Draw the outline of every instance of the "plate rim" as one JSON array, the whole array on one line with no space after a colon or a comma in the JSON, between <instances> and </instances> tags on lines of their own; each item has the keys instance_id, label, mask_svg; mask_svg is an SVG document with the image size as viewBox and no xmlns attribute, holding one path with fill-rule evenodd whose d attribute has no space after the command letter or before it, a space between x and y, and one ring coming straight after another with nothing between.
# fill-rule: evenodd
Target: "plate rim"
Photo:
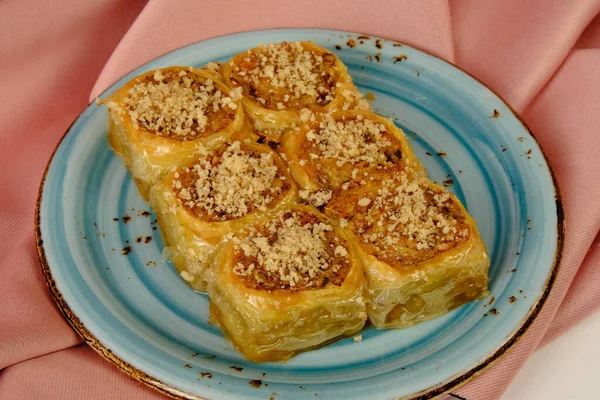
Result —
<instances>
[{"instance_id":1,"label":"plate rim","mask_svg":"<svg viewBox=\"0 0 600 400\"><path fill-rule=\"evenodd\" d=\"M401 400L423 400L437 398L471 381L505 356L524 335L540 313L550 294L559 273L564 247L566 228L562 197L554 171L542 147L519 113L500 95L476 77L459 66L417 46L392 39L388 39L378 36L368 35L372 38L386 40L411 48L443 62L467 75L492 93L510 110L539 148L543 157L554 188L557 219L557 228L556 247L552 267L541 292L528 312L515 329L499 344L497 348L466 369L431 387L401 398ZM116 355L89 331L71 309L58 289L45 254L41 229L41 208L46 178L57 151L78 119L96 100L92 100L77 116L65 131L56 145L46 165L39 184L34 213L34 230L37 253L43 275L50 294L63 317L87 345L129 377L171 398L190 400L210 400L210 399L181 390L169 385L133 366ZM123 77L170 53L199 43L218 38L240 35L253 32L264 32L309 30L325 33L352 35L360 35L362 33L338 30L315 28L276 28L272 29L257 29L221 35L190 43L168 51L123 74L97 97L112 89Z\"/></svg>"}]
</instances>

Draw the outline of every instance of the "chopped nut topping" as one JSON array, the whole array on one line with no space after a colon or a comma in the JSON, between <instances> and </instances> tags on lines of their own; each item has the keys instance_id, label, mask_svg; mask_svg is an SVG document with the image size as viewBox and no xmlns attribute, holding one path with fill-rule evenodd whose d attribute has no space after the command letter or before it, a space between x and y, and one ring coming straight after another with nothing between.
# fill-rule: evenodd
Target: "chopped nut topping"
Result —
<instances>
[{"instance_id":1,"label":"chopped nut topping","mask_svg":"<svg viewBox=\"0 0 600 400\"><path fill-rule=\"evenodd\" d=\"M372 201L368 198L364 197L358 201L358 205L362 207L364 207L368 206L371 202Z\"/></svg>"},{"instance_id":2,"label":"chopped nut topping","mask_svg":"<svg viewBox=\"0 0 600 400\"><path fill-rule=\"evenodd\" d=\"M182 169L174 175L173 186L179 200L184 206L197 214L210 216L212 220L225 220L239 218L257 209L265 212L268 206L290 187L282 173L274 162L273 154L269 152L262 153L243 149L238 141L223 150L209 154L198 159L193 166Z\"/></svg>"},{"instance_id":3,"label":"chopped nut topping","mask_svg":"<svg viewBox=\"0 0 600 400\"><path fill-rule=\"evenodd\" d=\"M194 281L195 277L186 271L182 271L181 270L180 275L185 281L190 282Z\"/></svg>"},{"instance_id":4,"label":"chopped nut topping","mask_svg":"<svg viewBox=\"0 0 600 400\"><path fill-rule=\"evenodd\" d=\"M300 110L300 118L301 122L315 121L316 118L314 113L308 109L306 108Z\"/></svg>"},{"instance_id":5,"label":"chopped nut topping","mask_svg":"<svg viewBox=\"0 0 600 400\"><path fill-rule=\"evenodd\" d=\"M379 233L379 238L391 244L398 243L400 235L409 238L409 245L417 250L430 249L437 245L455 241L466 236L467 232L457 230L457 220L451 215L447 215L451 204L450 196L448 192L436 193L423 184L407 181L403 174L399 181L389 180L383 182L383 187L378 190L377 196L374 200L374 206L381 210L386 233Z\"/></svg>"},{"instance_id":6,"label":"chopped nut topping","mask_svg":"<svg viewBox=\"0 0 600 400\"><path fill-rule=\"evenodd\" d=\"M296 290L321 288L330 285L340 286L347 275L350 265L345 242L334 232L332 226L322 222L314 215L301 211L285 211L257 229L252 230L246 237L234 240L235 262L234 273L244 278L247 286L263 290Z\"/></svg>"},{"instance_id":7,"label":"chopped nut topping","mask_svg":"<svg viewBox=\"0 0 600 400\"><path fill-rule=\"evenodd\" d=\"M333 210L340 219L341 226L347 226L359 236L364 245L381 259L393 264L407 265L433 256L439 252L448 250L458 242L469 237L469 230L458 206L452 200L449 193L432 189L426 182L410 182L404 173L393 179L384 180L374 188L366 191L363 187L353 191L342 192L330 202L326 210L328 214ZM355 199L353 202L347 199Z\"/></svg>"},{"instance_id":8,"label":"chopped nut topping","mask_svg":"<svg viewBox=\"0 0 600 400\"><path fill-rule=\"evenodd\" d=\"M341 167L347 164L365 163L367 167L393 161L399 162L402 153L394 149L385 125L365 118L359 114L356 118L337 121L328 114L319 125L319 129L307 131L307 139L320 153L322 157L334 159L337 167Z\"/></svg>"},{"instance_id":9,"label":"chopped nut topping","mask_svg":"<svg viewBox=\"0 0 600 400\"><path fill-rule=\"evenodd\" d=\"M246 95L260 103L267 108L277 110L307 106L315 104L325 105L334 100L335 93L335 57L332 53L308 50L299 42L284 43L263 45L234 59L232 71L232 82L243 87Z\"/></svg>"},{"instance_id":10,"label":"chopped nut topping","mask_svg":"<svg viewBox=\"0 0 600 400\"><path fill-rule=\"evenodd\" d=\"M121 111L125 111L131 119L135 128L144 128L160 136L165 136L181 140L190 140L195 138L199 135L209 134L223 129L231 123L235 114L241 94L239 90L228 93L222 93L215 85L213 80L200 77L191 72L181 71L167 71L163 74L162 70L156 70L153 75L136 84L128 91L128 95L122 101L123 107L114 102L107 103L109 107Z\"/></svg>"},{"instance_id":11,"label":"chopped nut topping","mask_svg":"<svg viewBox=\"0 0 600 400\"><path fill-rule=\"evenodd\" d=\"M315 207L320 207L327 204L332 197L332 190L324 190L313 192L308 191L310 190L300 190L299 193L300 197L311 205Z\"/></svg>"}]
</instances>

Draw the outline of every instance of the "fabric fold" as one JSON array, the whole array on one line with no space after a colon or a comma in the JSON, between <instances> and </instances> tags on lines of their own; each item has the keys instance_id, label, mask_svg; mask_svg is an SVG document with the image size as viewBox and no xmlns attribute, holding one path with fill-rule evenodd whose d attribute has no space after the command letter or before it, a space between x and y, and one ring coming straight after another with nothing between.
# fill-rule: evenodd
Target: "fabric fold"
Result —
<instances>
[{"instance_id":1,"label":"fabric fold","mask_svg":"<svg viewBox=\"0 0 600 400\"><path fill-rule=\"evenodd\" d=\"M198 41L233 33L262 29L291 28L316 28L358 32L398 40L421 48L450 61L454 60L449 7L447 1L414 1L410 0L373 2L369 0L357 0L350 3L342 0L321 1L317 0L293 1L263 0L243 8L237 0L210 2L199 7L196 1L150 1L115 50L93 89L90 98L94 98L126 73L159 56L173 50Z\"/></svg>"},{"instance_id":2,"label":"fabric fold","mask_svg":"<svg viewBox=\"0 0 600 400\"><path fill-rule=\"evenodd\" d=\"M511 1L495 0L483 2L474 0L452 1L451 6L456 60L459 65L483 81L507 100L518 112L522 112L560 66L583 31L600 10L600 0L585 0L566 2L559 0L537 1Z\"/></svg>"}]
</instances>

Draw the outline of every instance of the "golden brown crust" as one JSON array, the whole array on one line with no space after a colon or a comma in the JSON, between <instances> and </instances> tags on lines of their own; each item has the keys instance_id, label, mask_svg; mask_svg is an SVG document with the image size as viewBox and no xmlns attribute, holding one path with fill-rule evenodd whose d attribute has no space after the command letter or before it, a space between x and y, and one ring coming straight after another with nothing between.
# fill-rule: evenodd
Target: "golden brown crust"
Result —
<instances>
[{"instance_id":1,"label":"golden brown crust","mask_svg":"<svg viewBox=\"0 0 600 400\"><path fill-rule=\"evenodd\" d=\"M397 268L411 266L433 258L459 245L470 238L472 228L466 219L466 214L457 199L441 187L427 180L409 181L404 173L396 175L389 175L387 179L371 184L359 185L354 189L337 192L326 208L325 213L341 221L343 225L358 236L362 248L382 261Z\"/></svg>"},{"instance_id":2,"label":"golden brown crust","mask_svg":"<svg viewBox=\"0 0 600 400\"><path fill-rule=\"evenodd\" d=\"M291 172L301 188L311 191L322 190L331 190L341 188L347 189L355 183L375 181L391 174L404 172L416 176L423 176L425 170L415 156L402 131L389 120L369 111L340 111L332 114L323 114L307 116L307 121L297 129L288 131L283 137L281 151L289 162Z\"/></svg>"},{"instance_id":3,"label":"golden brown crust","mask_svg":"<svg viewBox=\"0 0 600 400\"><path fill-rule=\"evenodd\" d=\"M132 79L102 102L109 108L110 126L108 137L110 146L126 165L136 182L143 198L148 200L149 190L171 170L191 160L196 154L207 149L211 149L230 140L241 140L252 133L244 128L244 113L241 104L241 95L232 103L224 103L226 96L230 91L223 83L217 80L218 75L214 69L206 68L199 70L192 67L169 67L149 72ZM218 112L209 107L183 117L177 102L170 103L160 100L166 92L173 91L151 88L161 96L142 101L142 93L150 90L148 86L135 87L140 84L151 80L157 83L164 81L170 76L190 80L190 86L196 82L205 82L212 81L212 86L223 93L219 96ZM206 119L203 133L193 132L191 128L198 124L199 119ZM159 132L147 129L148 126L162 125L169 127L167 131ZM136 94L136 101L131 103L131 91ZM224 114L224 118L214 118L219 112ZM229 110L233 110L233 119L230 120ZM214 130L229 122L222 130ZM156 109L151 105L161 103ZM210 122L206 118L206 114L211 116ZM178 129L178 135L171 134ZM153 77L158 74L158 81ZM188 106L189 110L195 109Z\"/></svg>"},{"instance_id":4,"label":"golden brown crust","mask_svg":"<svg viewBox=\"0 0 600 400\"><path fill-rule=\"evenodd\" d=\"M231 88L242 88L244 95L242 102L246 113L252 120L258 134L267 136L270 140L279 142L281 133L301 123L301 111L324 112L352 109L369 109L368 104L353 84L345 66L335 55L324 48L309 42L272 44L251 49L234 57L222 65L220 71L225 83Z\"/></svg>"},{"instance_id":5,"label":"golden brown crust","mask_svg":"<svg viewBox=\"0 0 600 400\"><path fill-rule=\"evenodd\" d=\"M244 238L250 238L255 227L260 227L281 216L280 212L270 213L259 221L234 235L232 239L223 243L217 252L208 279L208 293L211 300L211 317L223 330L225 334L245 357L254 362L277 361L285 360L300 352L319 347L346 336L354 334L362 329L367 318L364 294L365 284L362 267L354 245L345 232L313 207L295 205L284 211L307 216L309 224L315 221L329 226L347 252L349 265L342 281L337 285L329 283L317 288L305 288L301 290L268 290L248 284L246 277L237 270L237 262L240 258L236 254L244 245ZM309 268L315 265L307 264Z\"/></svg>"},{"instance_id":6,"label":"golden brown crust","mask_svg":"<svg viewBox=\"0 0 600 400\"><path fill-rule=\"evenodd\" d=\"M205 275L209 267L211 258L216 247L224 238L245 227L260 217L265 212L286 208L296 202L297 190L292 178L283 162L276 153L267 146L251 142L235 143L204 153L189 164L170 173L150 190L150 202L157 215L165 243L169 250L170 257L186 282L196 290L206 291ZM262 159L272 161L270 168L275 170L270 176L284 183L277 192L273 193L273 181L262 182L271 194L270 202L263 201L266 197L259 197L259 207L264 206L264 212L257 208L251 200L252 177L245 176L248 169L242 169L216 184L217 179L221 172L226 173L226 169L212 176L204 174L204 180L200 186L193 178L192 168L200 160L211 160L215 154L221 154L221 160L228 149L230 154L246 153L254 161ZM245 183L229 199L235 202L218 202L219 205L231 207L229 211L222 208L211 208L209 213L204 207L191 207L187 200L180 197L181 191L184 187L181 178L186 176L188 188L198 187L213 189L202 192L203 196L194 198L203 206L212 203L205 200L214 200L215 196L227 195L228 184ZM265 195L259 189L256 194ZM240 157L233 160L240 161Z\"/></svg>"},{"instance_id":7,"label":"golden brown crust","mask_svg":"<svg viewBox=\"0 0 600 400\"><path fill-rule=\"evenodd\" d=\"M370 321L378 328L404 328L444 314L454 308L487 295L489 259L474 222L457 198L442 187L424 178L408 179L406 175L400 174L375 183L359 184L347 191L341 190L336 192L323 212L335 219L356 237L370 293L370 300L367 307Z\"/></svg>"}]
</instances>

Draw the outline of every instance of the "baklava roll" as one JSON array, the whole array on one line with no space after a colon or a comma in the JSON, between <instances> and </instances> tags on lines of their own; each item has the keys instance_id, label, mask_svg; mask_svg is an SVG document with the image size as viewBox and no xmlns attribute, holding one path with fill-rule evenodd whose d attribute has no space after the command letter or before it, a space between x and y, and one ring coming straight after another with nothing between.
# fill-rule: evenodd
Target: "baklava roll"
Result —
<instances>
[{"instance_id":1,"label":"baklava roll","mask_svg":"<svg viewBox=\"0 0 600 400\"><path fill-rule=\"evenodd\" d=\"M300 352L319 347L343 337L353 335L361 330L367 320L366 303L363 297L365 286L362 268L356 250L356 246L336 224L312 207L297 205L289 209L272 213L235 235L218 250L209 274L208 293L211 300L211 317L246 358L255 362L278 361L285 360Z\"/></svg>"},{"instance_id":2,"label":"baklava roll","mask_svg":"<svg viewBox=\"0 0 600 400\"><path fill-rule=\"evenodd\" d=\"M212 151L205 151L191 162L166 175L162 180L151 189L150 202L156 213L168 254L183 278L195 290L206 291L205 273L212 253L217 244L225 237L242 228L266 212L288 207L296 201L297 191L294 182L281 158L267 146L247 141L224 144Z\"/></svg>"},{"instance_id":3,"label":"baklava roll","mask_svg":"<svg viewBox=\"0 0 600 400\"><path fill-rule=\"evenodd\" d=\"M247 115L253 120L256 130L270 140L277 142L281 133L301 122L301 113L310 111L316 113L357 108L368 109L369 105L354 85L345 65L332 53L326 49L307 41L263 45L234 56L231 60L222 64L221 71L224 81L230 88L242 88L243 95L242 103Z\"/></svg>"},{"instance_id":4,"label":"baklava roll","mask_svg":"<svg viewBox=\"0 0 600 400\"><path fill-rule=\"evenodd\" d=\"M134 78L102 102L108 106L110 119L109 143L114 152L121 158L131 173L138 186L141 195L146 201L150 187L159 181L167 172L188 161L202 149L214 147L228 140L241 139L244 135L242 128L244 119L243 109L240 105L241 97L241 89L231 90L220 81L216 66L212 65L201 70L190 67L171 67L151 71Z\"/></svg>"},{"instance_id":5,"label":"baklava roll","mask_svg":"<svg viewBox=\"0 0 600 400\"><path fill-rule=\"evenodd\" d=\"M298 128L291 130L284 135L279 151L283 154L300 189L303 197L310 197L309 201L316 206L329 196L334 189L346 189L354 182L370 182L378 179L382 175L404 172L412 176L421 176L426 174L425 169L417 159L404 134L392 121L369 111L359 111L353 110L321 115L313 118Z\"/></svg>"},{"instance_id":6,"label":"baklava roll","mask_svg":"<svg viewBox=\"0 0 600 400\"><path fill-rule=\"evenodd\" d=\"M488 268L490 264L485 245L480 236L475 223L458 199L442 187L425 179L408 180L404 173L375 184L358 185L354 188L334 196L325 209L326 214L340 221L340 225L357 236L369 289L368 313L370 321L378 328L404 328L441 315L463 304L486 296L488 292Z\"/></svg>"}]
</instances>

